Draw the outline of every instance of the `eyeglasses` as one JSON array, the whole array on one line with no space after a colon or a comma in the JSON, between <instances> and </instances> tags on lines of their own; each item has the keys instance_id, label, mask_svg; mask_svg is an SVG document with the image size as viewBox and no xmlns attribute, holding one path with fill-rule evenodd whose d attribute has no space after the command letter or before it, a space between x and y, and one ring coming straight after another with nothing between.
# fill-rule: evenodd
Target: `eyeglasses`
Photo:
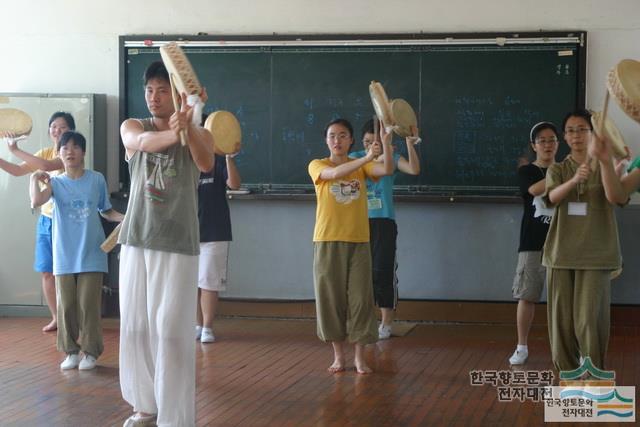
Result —
<instances>
[{"instance_id":1,"label":"eyeglasses","mask_svg":"<svg viewBox=\"0 0 640 427\"><path fill-rule=\"evenodd\" d=\"M558 139L556 138L537 138L535 141L536 144L554 144L558 142Z\"/></svg>"},{"instance_id":2,"label":"eyeglasses","mask_svg":"<svg viewBox=\"0 0 640 427\"><path fill-rule=\"evenodd\" d=\"M587 128L568 128L564 130L566 134L583 134L589 132L591 132L591 129Z\"/></svg>"},{"instance_id":3,"label":"eyeglasses","mask_svg":"<svg viewBox=\"0 0 640 427\"><path fill-rule=\"evenodd\" d=\"M342 140L351 138L351 136L350 134L345 132L342 132L337 134L333 133L329 133L327 136L327 138L332 140L334 139L338 139Z\"/></svg>"}]
</instances>

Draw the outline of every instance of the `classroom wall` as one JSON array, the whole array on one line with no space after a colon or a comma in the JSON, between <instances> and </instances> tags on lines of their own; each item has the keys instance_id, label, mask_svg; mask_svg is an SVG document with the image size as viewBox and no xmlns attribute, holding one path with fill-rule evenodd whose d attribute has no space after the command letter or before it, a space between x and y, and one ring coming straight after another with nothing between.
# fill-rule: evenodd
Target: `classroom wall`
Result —
<instances>
[{"instance_id":1,"label":"classroom wall","mask_svg":"<svg viewBox=\"0 0 640 427\"><path fill-rule=\"evenodd\" d=\"M37 3L0 0L2 15L0 54L4 62L0 70L0 92L106 93L107 97L108 182L112 191L118 190L118 36L128 34L192 34L200 32L215 34L461 32L559 30L578 29L588 31L587 102L589 108L601 109L605 89L603 84L608 69L623 57L640 58L640 1L622 0L604 3L596 0L530 1L407 0L400 2L373 0L292 1L288 0L196 0L188 2L157 0L151 3L114 0L99 3L76 0ZM400 240L401 259L405 259L400 275L408 275L410 262L420 262L420 271L436 277L438 281L428 286L418 284L406 297L445 299L455 298L502 299L504 293L488 292L470 280L454 284L447 272L460 270L463 261L449 255L457 251L459 243L449 237L458 233L458 223L477 225L464 238L474 250L482 250L478 242L492 241L496 256L495 262L475 265L479 270L462 277L485 276L505 293L513 271L520 207L516 205L423 203L399 205L398 214L402 236ZM283 296L308 297L309 278L310 254L310 234L313 206L310 202L233 201L235 242L231 267L232 278L241 277L244 284L236 292L246 297L276 294L280 283L287 282ZM259 250L275 252L277 247L261 248L248 224L255 223L256 212L272 217L258 234L271 242L283 241L291 221L299 223L298 233L286 241L292 252L281 264L282 278L264 283L265 271L259 268ZM640 154L640 127L612 105L609 111L635 152ZM626 259L638 258L640 246L627 248ZM424 242L440 242L448 251L438 251ZM416 233L423 237L415 240L407 237ZM425 254L424 258L413 258L417 253ZM240 274L239 259L245 266Z\"/></svg>"},{"instance_id":2,"label":"classroom wall","mask_svg":"<svg viewBox=\"0 0 640 427\"><path fill-rule=\"evenodd\" d=\"M399 293L401 298L412 299L489 301L511 301L511 288L517 260L517 252L522 206L515 204L452 203L425 203L401 202L396 205L398 229L398 246L397 250ZM312 269L313 247L311 243L315 218L315 201L280 201L232 200L230 205L233 222L233 241L230 250L228 289L223 296L237 298L282 299L314 299ZM640 304L640 264L637 260L640 249L636 233L621 232L621 245L625 260L622 275L612 283L612 302L620 304ZM617 209L618 223L621 230L638 230L640 226L640 205Z\"/></svg>"}]
</instances>

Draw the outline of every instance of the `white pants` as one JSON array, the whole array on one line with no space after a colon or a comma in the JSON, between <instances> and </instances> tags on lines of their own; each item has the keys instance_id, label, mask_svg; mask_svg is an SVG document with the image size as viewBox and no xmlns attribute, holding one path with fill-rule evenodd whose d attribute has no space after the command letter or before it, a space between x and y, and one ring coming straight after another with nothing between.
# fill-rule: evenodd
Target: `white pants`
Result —
<instances>
[{"instance_id":1,"label":"white pants","mask_svg":"<svg viewBox=\"0 0 640 427\"><path fill-rule=\"evenodd\" d=\"M198 257L122 245L120 255L120 281L119 294L121 315L120 338L120 382L123 398L133 406L134 411L157 414L157 426L195 427L195 347L193 337L196 309L198 269Z\"/></svg>"}]
</instances>

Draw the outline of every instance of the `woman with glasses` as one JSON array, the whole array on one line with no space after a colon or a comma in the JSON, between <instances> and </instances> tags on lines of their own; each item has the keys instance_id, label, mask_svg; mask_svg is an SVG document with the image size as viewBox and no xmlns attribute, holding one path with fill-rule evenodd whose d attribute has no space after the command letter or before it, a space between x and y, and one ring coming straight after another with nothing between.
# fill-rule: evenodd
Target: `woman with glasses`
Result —
<instances>
[{"instance_id":1,"label":"woman with glasses","mask_svg":"<svg viewBox=\"0 0 640 427\"><path fill-rule=\"evenodd\" d=\"M317 199L316 221L314 232L314 289L315 293L318 337L325 342L331 342L334 350L334 362L328 369L331 374L345 370L345 340L355 344L355 367L358 374L366 374L372 372L365 359L364 346L376 342L378 338L373 300L367 204L366 178L377 181L378 177L392 173L393 165L390 146L391 136L381 127L380 132L382 143L382 163L372 161L379 153L379 145L372 146L364 157L352 160L348 155L354 143L352 124L344 119L337 119L330 122L325 129L325 137L330 157L312 160L307 168L314 185Z\"/></svg>"},{"instance_id":2,"label":"woman with glasses","mask_svg":"<svg viewBox=\"0 0 640 427\"><path fill-rule=\"evenodd\" d=\"M546 176L546 190L543 197L547 205L556 207L543 250L543 263L547 268L548 308L548 327L553 363L558 370L565 371L577 369L583 362L604 370L610 325L610 274L621 267L621 257L617 226L613 205L626 202L606 191L602 183L610 178L609 173L599 168L592 170L589 165L588 146L592 136L590 113L585 110L578 110L567 115L563 121L564 137L571 150L566 159L550 167Z\"/></svg>"},{"instance_id":3,"label":"woman with glasses","mask_svg":"<svg viewBox=\"0 0 640 427\"><path fill-rule=\"evenodd\" d=\"M14 176L21 176L39 170L50 172L55 175L63 171L63 163L58 157L58 144L61 137L66 131L75 130L75 120L69 112L54 112L49 121L48 132L51 146L43 148L32 155L19 148L16 140L12 134L2 133L0 137L7 139L9 151L23 162L15 164L0 158L0 168ZM40 208L40 215L37 222L35 250L34 270L41 273L43 294L52 317L51 321L42 328L43 332L57 331L57 313L55 279L53 273L52 226L53 204L50 200Z\"/></svg>"},{"instance_id":4,"label":"woman with glasses","mask_svg":"<svg viewBox=\"0 0 640 427\"><path fill-rule=\"evenodd\" d=\"M530 132L530 148L535 154L535 160L527 165L521 166L518 170L519 185L523 201L523 213L520 231L520 242L518 252L518 262L512 290L514 298L518 300L517 313L517 329L518 341L517 348L509 359L510 365L519 365L525 363L528 357L528 335L533 321L535 310L535 305L540 299L544 285L546 270L542 263L542 250L553 212L543 206L541 197L545 190L545 178L548 168L555 163L555 156L557 152L559 134L554 124L550 122L540 122L533 126Z\"/></svg>"}]
</instances>

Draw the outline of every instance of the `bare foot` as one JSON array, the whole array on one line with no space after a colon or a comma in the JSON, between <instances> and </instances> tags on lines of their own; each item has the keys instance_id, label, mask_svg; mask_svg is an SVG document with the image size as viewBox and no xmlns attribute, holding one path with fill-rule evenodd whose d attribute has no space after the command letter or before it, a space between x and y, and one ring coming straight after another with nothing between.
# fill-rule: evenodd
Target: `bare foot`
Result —
<instances>
[{"instance_id":1,"label":"bare foot","mask_svg":"<svg viewBox=\"0 0 640 427\"><path fill-rule=\"evenodd\" d=\"M57 330L57 322L55 319L41 329L44 332L52 332Z\"/></svg>"},{"instance_id":2,"label":"bare foot","mask_svg":"<svg viewBox=\"0 0 640 427\"><path fill-rule=\"evenodd\" d=\"M329 372L334 373L343 372L345 369L345 365L343 360L335 359L334 362L328 369Z\"/></svg>"},{"instance_id":3,"label":"bare foot","mask_svg":"<svg viewBox=\"0 0 640 427\"><path fill-rule=\"evenodd\" d=\"M355 359L354 362L356 370L358 374L362 374L364 375L372 373L373 371L366 363L364 360L359 361L358 359Z\"/></svg>"}]
</instances>

